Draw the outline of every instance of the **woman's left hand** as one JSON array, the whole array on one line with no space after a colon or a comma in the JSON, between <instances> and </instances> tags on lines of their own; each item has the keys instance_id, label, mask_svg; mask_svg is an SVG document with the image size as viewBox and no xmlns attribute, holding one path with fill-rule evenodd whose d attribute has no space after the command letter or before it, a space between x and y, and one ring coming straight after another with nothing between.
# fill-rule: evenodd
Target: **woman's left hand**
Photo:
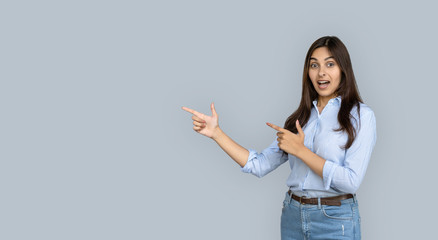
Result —
<instances>
[{"instance_id":1,"label":"woman's left hand","mask_svg":"<svg viewBox=\"0 0 438 240\"><path fill-rule=\"evenodd\" d=\"M277 139L279 148L286 152L295 156L302 150L306 148L304 144L304 138L305 136L303 130L302 130L298 120L296 121L296 125L298 132L298 134L293 133L290 131L270 123L265 123L269 126L274 129L278 131L277 135L278 137Z\"/></svg>"}]
</instances>

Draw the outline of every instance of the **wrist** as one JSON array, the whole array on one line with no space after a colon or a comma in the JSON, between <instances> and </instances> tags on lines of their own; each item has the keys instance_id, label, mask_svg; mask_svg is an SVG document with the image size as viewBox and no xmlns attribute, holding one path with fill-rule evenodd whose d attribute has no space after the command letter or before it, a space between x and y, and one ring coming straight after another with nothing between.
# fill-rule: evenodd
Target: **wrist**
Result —
<instances>
[{"instance_id":1,"label":"wrist","mask_svg":"<svg viewBox=\"0 0 438 240\"><path fill-rule=\"evenodd\" d=\"M295 156L301 159L302 159L303 156L306 155L307 152L311 150L309 149L304 145L301 146L301 147L297 149L296 154Z\"/></svg>"},{"instance_id":2,"label":"wrist","mask_svg":"<svg viewBox=\"0 0 438 240\"><path fill-rule=\"evenodd\" d=\"M221 130L219 126L218 126L213 133L211 138L215 141L217 141L222 135L223 137L224 132Z\"/></svg>"}]
</instances>

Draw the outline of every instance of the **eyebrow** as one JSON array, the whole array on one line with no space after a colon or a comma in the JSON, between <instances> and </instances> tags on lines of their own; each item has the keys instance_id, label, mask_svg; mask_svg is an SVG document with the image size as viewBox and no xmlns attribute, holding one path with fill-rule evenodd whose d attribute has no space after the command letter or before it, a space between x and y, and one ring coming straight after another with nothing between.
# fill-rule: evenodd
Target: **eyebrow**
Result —
<instances>
[{"instance_id":1,"label":"eyebrow","mask_svg":"<svg viewBox=\"0 0 438 240\"><path fill-rule=\"evenodd\" d=\"M331 58L335 58L332 56L330 56L324 59L326 61ZM316 58L312 57L309 59L312 60L318 61Z\"/></svg>"}]
</instances>

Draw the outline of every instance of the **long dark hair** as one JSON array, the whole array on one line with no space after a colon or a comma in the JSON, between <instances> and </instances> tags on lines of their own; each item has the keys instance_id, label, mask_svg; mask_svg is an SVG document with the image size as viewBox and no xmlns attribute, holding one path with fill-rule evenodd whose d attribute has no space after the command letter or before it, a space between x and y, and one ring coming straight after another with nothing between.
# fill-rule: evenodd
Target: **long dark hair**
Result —
<instances>
[{"instance_id":1,"label":"long dark hair","mask_svg":"<svg viewBox=\"0 0 438 240\"><path fill-rule=\"evenodd\" d=\"M318 39L311 45L307 53L304 65L302 88L302 95L300 104L298 108L293 114L289 116L285 122L284 128L292 132L297 133L297 129L295 123L297 119L299 120L301 127L304 127L307 123L310 117L313 100L318 99L318 94L313 85L309 76L309 72L310 58L314 50L320 47L326 47L338 64L342 73L339 86L335 93L342 98L341 105L337 118L340 125L339 129L332 129L335 131L345 131L348 135L347 143L342 148L347 149L351 146L356 136L356 132L350 120L355 118L351 115L351 111L354 106L357 106L358 118L354 120L357 121L360 119L360 103L363 103L358 90L349 54L347 49L340 39L334 36L326 36Z\"/></svg>"}]
</instances>

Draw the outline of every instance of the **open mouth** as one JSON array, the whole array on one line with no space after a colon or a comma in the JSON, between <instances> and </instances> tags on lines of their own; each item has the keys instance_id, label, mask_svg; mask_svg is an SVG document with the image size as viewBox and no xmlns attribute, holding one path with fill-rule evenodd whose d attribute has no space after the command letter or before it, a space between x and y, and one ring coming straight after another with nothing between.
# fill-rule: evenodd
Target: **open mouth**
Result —
<instances>
[{"instance_id":1,"label":"open mouth","mask_svg":"<svg viewBox=\"0 0 438 240\"><path fill-rule=\"evenodd\" d=\"M330 83L330 81L326 80L321 80L317 81L317 82L320 89L324 89L327 88Z\"/></svg>"}]
</instances>

